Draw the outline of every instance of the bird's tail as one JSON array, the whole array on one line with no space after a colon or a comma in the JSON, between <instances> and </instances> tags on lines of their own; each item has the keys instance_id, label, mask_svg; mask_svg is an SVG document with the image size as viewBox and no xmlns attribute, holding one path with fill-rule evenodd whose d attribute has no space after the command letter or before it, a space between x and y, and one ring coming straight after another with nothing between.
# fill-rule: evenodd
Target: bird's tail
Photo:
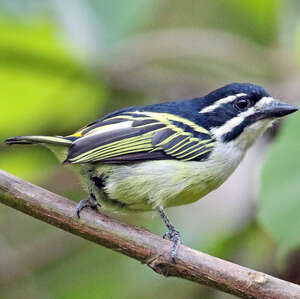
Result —
<instances>
[{"instance_id":1,"label":"bird's tail","mask_svg":"<svg viewBox=\"0 0 300 299\"><path fill-rule=\"evenodd\" d=\"M66 158L68 154L68 148L72 145L72 141L67 137L62 137L58 136L54 137L50 136L19 136L15 137L12 137L5 140L5 143L9 145L16 144L40 144L45 146L51 150L56 156L60 162L63 162Z\"/></svg>"},{"instance_id":2,"label":"bird's tail","mask_svg":"<svg viewBox=\"0 0 300 299\"><path fill-rule=\"evenodd\" d=\"M67 146L69 146L73 143L66 137L62 137L58 136L54 137L50 136L15 136L17 137L12 137L5 140L5 143L10 145L13 144L31 144L42 143L49 144Z\"/></svg>"}]
</instances>

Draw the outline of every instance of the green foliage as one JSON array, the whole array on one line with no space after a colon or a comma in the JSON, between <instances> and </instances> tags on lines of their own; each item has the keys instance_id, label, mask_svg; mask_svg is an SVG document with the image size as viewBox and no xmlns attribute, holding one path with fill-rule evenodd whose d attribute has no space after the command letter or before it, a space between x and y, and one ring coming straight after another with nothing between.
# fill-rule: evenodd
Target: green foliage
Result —
<instances>
[{"instance_id":1,"label":"green foliage","mask_svg":"<svg viewBox=\"0 0 300 299\"><path fill-rule=\"evenodd\" d=\"M126 1L120 0L106 1L88 0L85 2L89 5L93 12L95 12L101 21L101 29L104 39L104 43L106 47L107 47L123 38L131 32L138 28L145 20L145 16L146 18L150 9L151 11L154 1L152 0L136 0Z\"/></svg>"},{"instance_id":2,"label":"green foliage","mask_svg":"<svg viewBox=\"0 0 300 299\"><path fill-rule=\"evenodd\" d=\"M300 246L300 219L299 215L300 207L300 202L299 198L300 190L300 161L299 157L300 151L300 140L299 136L300 120L299 113L289 117L285 123L279 137L272 146L263 169L260 193L258 198L259 204L258 218L260 222L266 230L278 243L281 255L285 255Z\"/></svg>"},{"instance_id":3,"label":"green foliage","mask_svg":"<svg viewBox=\"0 0 300 299\"><path fill-rule=\"evenodd\" d=\"M1 91L1 107L2 112L1 119L2 123L0 134L0 138L14 134L30 133L34 134L50 129L57 134L63 130L69 130L87 121L91 117L98 117L105 94L104 88L93 80L89 74L84 70L57 40L56 32L51 24L44 22L37 22L25 26L20 23L2 22L0 24L0 39L1 67L0 71Z\"/></svg>"},{"instance_id":4,"label":"green foliage","mask_svg":"<svg viewBox=\"0 0 300 299\"><path fill-rule=\"evenodd\" d=\"M174 22L178 27L181 26L195 27L196 23L199 27L216 28L225 31L236 33L257 43L268 46L273 44L277 40L278 18L278 12L279 4L277 0L268 0L262 1L258 0L244 1L237 0L217 1L200 1L188 0L184 1L178 0L168 0L160 11L163 16L156 22L148 25L155 28L163 26L174 27Z\"/></svg>"},{"instance_id":5,"label":"green foliage","mask_svg":"<svg viewBox=\"0 0 300 299\"><path fill-rule=\"evenodd\" d=\"M14 135L35 134L45 134L62 135L67 134L100 116L107 90L98 82L78 63L58 40L57 33L53 25L46 21L35 21L29 24L3 19L0 23L0 51L1 113L1 119L0 140ZM34 173L37 174L37 170L41 168L45 170L53 161L49 153L45 153L44 160L42 154L37 158L34 149L20 149L2 152L0 156L0 167L15 174L20 175L27 179L33 178Z\"/></svg>"},{"instance_id":6,"label":"green foliage","mask_svg":"<svg viewBox=\"0 0 300 299\"><path fill-rule=\"evenodd\" d=\"M0 153L0 168L13 174L34 182L42 181L48 177L57 164L57 161L55 161L54 155L47 150L47 149L40 146L29 147L25 146L13 149L4 151L4 145L3 149Z\"/></svg>"},{"instance_id":7,"label":"green foliage","mask_svg":"<svg viewBox=\"0 0 300 299\"><path fill-rule=\"evenodd\" d=\"M246 36L264 45L272 44L276 40L277 36L277 29L278 23L277 19L278 7L278 0L267 0L263 1L257 0L248 1L230 0L231 1L226 1L226 5L228 5L227 11L232 14L232 18L229 18L228 23L230 29Z\"/></svg>"}]
</instances>

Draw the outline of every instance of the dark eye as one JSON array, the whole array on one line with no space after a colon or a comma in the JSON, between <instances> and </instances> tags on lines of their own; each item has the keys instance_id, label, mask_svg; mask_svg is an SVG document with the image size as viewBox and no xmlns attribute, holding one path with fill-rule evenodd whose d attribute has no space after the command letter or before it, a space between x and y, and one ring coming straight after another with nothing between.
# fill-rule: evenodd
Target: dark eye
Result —
<instances>
[{"instance_id":1,"label":"dark eye","mask_svg":"<svg viewBox=\"0 0 300 299\"><path fill-rule=\"evenodd\" d=\"M245 110L250 106L250 102L249 99L245 98L239 98L234 101L234 106L237 110L241 111Z\"/></svg>"}]
</instances>

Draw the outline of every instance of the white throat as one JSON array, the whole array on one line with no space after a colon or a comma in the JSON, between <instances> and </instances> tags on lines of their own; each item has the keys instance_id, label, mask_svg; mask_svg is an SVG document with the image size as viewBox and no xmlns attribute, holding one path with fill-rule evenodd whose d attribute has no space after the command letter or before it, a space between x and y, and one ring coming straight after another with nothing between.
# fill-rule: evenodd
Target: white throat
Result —
<instances>
[{"instance_id":1,"label":"white throat","mask_svg":"<svg viewBox=\"0 0 300 299\"><path fill-rule=\"evenodd\" d=\"M273 121L275 120L266 119L265 120L261 120L251 125L246 127L242 133L235 139L234 139L227 143L227 145L232 144L233 147L235 147L244 152L248 151L247 150L255 141L257 139L266 131L268 127L272 126Z\"/></svg>"}]
</instances>

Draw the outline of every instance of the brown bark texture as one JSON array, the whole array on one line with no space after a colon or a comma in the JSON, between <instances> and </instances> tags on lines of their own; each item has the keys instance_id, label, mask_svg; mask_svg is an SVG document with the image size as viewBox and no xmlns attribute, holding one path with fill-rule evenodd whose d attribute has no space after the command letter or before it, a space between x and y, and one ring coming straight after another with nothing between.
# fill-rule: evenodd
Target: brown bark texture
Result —
<instances>
[{"instance_id":1,"label":"brown bark texture","mask_svg":"<svg viewBox=\"0 0 300 299\"><path fill-rule=\"evenodd\" d=\"M0 202L29 215L66 231L133 258L148 266L161 275L177 277L215 288L242 298L261 298L284 299L300 298L300 286L242 266L206 254L181 245L176 264L171 261L170 254L172 243L152 233L145 229L132 226L93 211L88 209L81 212L81 218L77 219L74 212L76 203L16 177L0 169Z\"/></svg>"}]
</instances>

